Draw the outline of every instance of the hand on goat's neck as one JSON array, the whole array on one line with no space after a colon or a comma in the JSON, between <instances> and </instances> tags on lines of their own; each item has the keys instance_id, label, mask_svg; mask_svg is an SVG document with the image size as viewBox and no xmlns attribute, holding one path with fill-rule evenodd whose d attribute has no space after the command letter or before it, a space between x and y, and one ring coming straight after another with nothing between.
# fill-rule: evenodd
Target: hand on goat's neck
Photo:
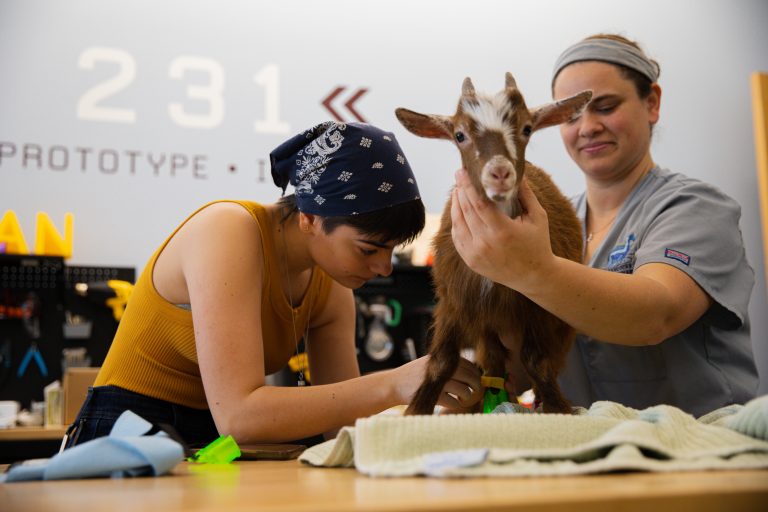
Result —
<instances>
[{"instance_id":1,"label":"hand on goat's neck","mask_svg":"<svg viewBox=\"0 0 768 512\"><path fill-rule=\"evenodd\" d=\"M518 198L514 196L510 201L500 202L494 202L503 212L511 218L517 218L523 213L523 209Z\"/></svg>"}]
</instances>

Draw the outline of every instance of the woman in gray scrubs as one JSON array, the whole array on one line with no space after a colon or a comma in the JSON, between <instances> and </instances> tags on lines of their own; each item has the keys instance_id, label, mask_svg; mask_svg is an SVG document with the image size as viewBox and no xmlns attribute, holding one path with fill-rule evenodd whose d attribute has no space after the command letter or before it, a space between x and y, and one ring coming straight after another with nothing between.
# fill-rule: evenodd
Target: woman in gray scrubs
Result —
<instances>
[{"instance_id":1,"label":"woman in gray scrubs","mask_svg":"<svg viewBox=\"0 0 768 512\"><path fill-rule=\"evenodd\" d=\"M645 55L638 45L620 36L601 34L578 42L564 51L554 67L552 86L554 99L560 99L590 88L594 96L583 112L560 127L564 146L585 175L586 191L572 200L584 227L584 265L559 258L551 253L546 214L526 185L521 186L520 198L527 213L513 221L491 208L478 208L484 199L474 193L463 170L458 172L453 207L454 240L467 264L479 273L520 292L575 327L579 333L560 381L564 391L574 405L587 406L598 400L612 400L638 409L668 403L698 416L728 404L745 402L755 396L758 380L750 339L748 306L755 275L747 260L739 224L740 205L715 187L658 166L650 153L653 126L659 121L662 90L658 83L659 65Z\"/></svg>"}]
</instances>

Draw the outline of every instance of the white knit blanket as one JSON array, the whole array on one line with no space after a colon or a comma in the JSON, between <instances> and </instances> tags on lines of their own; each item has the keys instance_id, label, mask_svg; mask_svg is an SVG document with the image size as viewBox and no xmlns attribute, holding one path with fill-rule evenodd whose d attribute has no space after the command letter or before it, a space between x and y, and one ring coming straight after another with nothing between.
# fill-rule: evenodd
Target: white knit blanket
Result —
<instances>
[{"instance_id":1,"label":"white knit blanket","mask_svg":"<svg viewBox=\"0 0 768 512\"><path fill-rule=\"evenodd\" d=\"M595 402L590 409L577 409L573 415L512 413L415 416L380 415L358 420L355 426L342 429L335 439L307 449L300 457L301 462L322 467L356 467L360 472L373 476L404 476L421 475L447 477L569 475L631 470L645 471L768 468L768 394L743 405L734 405L719 409L697 419L675 407L663 405L641 410L632 409L613 402Z\"/></svg>"}]
</instances>

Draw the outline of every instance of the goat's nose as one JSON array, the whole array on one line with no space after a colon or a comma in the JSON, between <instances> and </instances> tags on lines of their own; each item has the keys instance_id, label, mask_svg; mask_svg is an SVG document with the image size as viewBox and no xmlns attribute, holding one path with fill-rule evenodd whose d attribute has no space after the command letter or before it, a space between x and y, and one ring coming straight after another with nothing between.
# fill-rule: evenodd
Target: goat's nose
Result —
<instances>
[{"instance_id":1,"label":"goat's nose","mask_svg":"<svg viewBox=\"0 0 768 512\"><path fill-rule=\"evenodd\" d=\"M500 181L504 181L508 179L511 173L509 169L505 167L498 167L492 169L490 173L492 177L496 180Z\"/></svg>"}]
</instances>

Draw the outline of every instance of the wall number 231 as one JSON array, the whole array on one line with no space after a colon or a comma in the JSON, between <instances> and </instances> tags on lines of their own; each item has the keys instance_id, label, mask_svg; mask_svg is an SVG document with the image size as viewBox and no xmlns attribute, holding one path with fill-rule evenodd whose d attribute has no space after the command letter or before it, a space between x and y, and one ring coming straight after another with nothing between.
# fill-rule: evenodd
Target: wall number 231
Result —
<instances>
[{"instance_id":1,"label":"wall number 231","mask_svg":"<svg viewBox=\"0 0 768 512\"><path fill-rule=\"evenodd\" d=\"M204 84L188 84L185 97L199 107L193 112L186 111L183 102L172 102L167 105L168 115L175 124L187 128L210 129L220 126L224 118L225 106L223 95L226 75L221 65L215 60L201 56L183 55L172 59L168 69L168 78L182 81L188 72L208 78ZM78 65L80 69L91 70L101 63L117 65L117 73L88 89L80 96L77 106L77 117L84 120L130 123L136 123L136 110L131 108L107 106L106 102L110 97L131 85L136 76L136 62L131 54L121 49L102 47L88 47L80 54ZM283 134L291 132L289 124L280 120L279 97L280 86L279 67L270 63L253 76L255 83L263 88L265 105L264 112L265 118L254 122L254 130L258 133Z\"/></svg>"}]
</instances>

